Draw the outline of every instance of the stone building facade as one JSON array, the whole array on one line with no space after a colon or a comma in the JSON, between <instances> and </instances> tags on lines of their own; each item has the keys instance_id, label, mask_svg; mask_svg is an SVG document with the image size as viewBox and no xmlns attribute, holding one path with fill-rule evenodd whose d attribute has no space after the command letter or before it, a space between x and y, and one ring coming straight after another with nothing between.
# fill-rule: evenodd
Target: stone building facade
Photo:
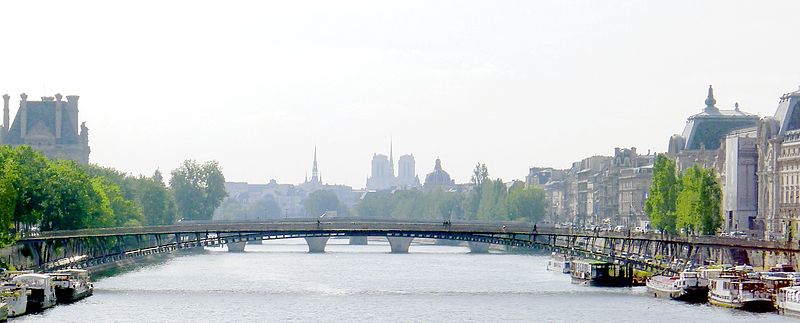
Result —
<instances>
[{"instance_id":1,"label":"stone building facade","mask_svg":"<svg viewBox=\"0 0 800 323\"><path fill-rule=\"evenodd\" d=\"M757 141L756 128L750 128L728 133L721 149L721 158L717 166L722 192L722 203L723 231L743 231L751 235L761 229L756 220L758 203L757 198L757 188L758 182L757 173L758 155L756 147Z\"/></svg>"},{"instance_id":2,"label":"stone building facade","mask_svg":"<svg viewBox=\"0 0 800 323\"><path fill-rule=\"evenodd\" d=\"M530 168L525 182L529 185L536 185L544 188L548 202L547 220L554 223L569 222L579 225L620 225L632 227L638 226L644 219L644 200L652 178L652 166L655 155L639 155L636 148L615 148L614 156L592 156L572 164L571 168L563 170L536 167Z\"/></svg>"},{"instance_id":3,"label":"stone building facade","mask_svg":"<svg viewBox=\"0 0 800 323\"><path fill-rule=\"evenodd\" d=\"M226 204L230 200L234 200L244 206L249 206L260 201L269 195L274 199L281 211L282 217L301 217L306 216L304 203L307 197L312 193L319 190L325 190L332 191L337 197L340 203L348 208L353 208L364 194L364 190L354 190L351 186L324 184L318 165L316 148L315 147L311 178L306 178L302 184L279 184L274 179L265 184L258 184L243 182L226 182L225 187L228 195L222 204ZM215 210L214 219L219 220L253 220L244 218L239 215L234 215L234 218L224 218L224 216L231 216L222 214L222 207Z\"/></svg>"},{"instance_id":4,"label":"stone building facade","mask_svg":"<svg viewBox=\"0 0 800 323\"><path fill-rule=\"evenodd\" d=\"M757 189L757 203L759 219L763 226L766 239L776 239L797 240L800 235L800 90L783 95L780 99L777 111L773 117L766 117L761 120L757 129L756 149L758 154L757 175L758 182Z\"/></svg>"},{"instance_id":5,"label":"stone building facade","mask_svg":"<svg viewBox=\"0 0 800 323\"><path fill-rule=\"evenodd\" d=\"M762 118L758 122L756 126L729 132L721 148L720 159L717 169L720 175L723 193L723 203L722 208L724 223L723 231L743 231L752 237L773 240L797 240L800 236L800 145L800 90L782 95L774 115Z\"/></svg>"},{"instance_id":6,"label":"stone building facade","mask_svg":"<svg viewBox=\"0 0 800 323\"><path fill-rule=\"evenodd\" d=\"M371 174L367 179L366 185L367 189L376 191L394 189L402 189L417 188L421 186L419 179L415 172L415 160L413 154L404 155L400 156L398 163L399 169L396 177L395 174L393 150L390 144L390 155L388 156L381 154L374 154L371 164Z\"/></svg>"},{"instance_id":7,"label":"stone building facade","mask_svg":"<svg viewBox=\"0 0 800 323\"><path fill-rule=\"evenodd\" d=\"M88 135L88 129L84 123L79 123L78 108L78 102L79 96L71 95L64 97L59 93L52 97L42 97L40 101L29 101L27 96L24 92L20 97L21 98L18 110L11 124L10 119L9 95L3 95L3 125L0 134L0 144L15 146L27 145L42 153L51 159L67 159L76 161L83 164L88 164L90 151Z\"/></svg>"}]
</instances>

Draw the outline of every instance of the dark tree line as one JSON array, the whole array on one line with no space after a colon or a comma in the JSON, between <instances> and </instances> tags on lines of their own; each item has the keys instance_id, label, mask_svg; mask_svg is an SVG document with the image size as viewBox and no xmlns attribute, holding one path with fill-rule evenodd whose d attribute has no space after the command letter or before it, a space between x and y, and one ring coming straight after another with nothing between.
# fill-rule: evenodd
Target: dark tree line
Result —
<instances>
[{"instance_id":1,"label":"dark tree line","mask_svg":"<svg viewBox=\"0 0 800 323\"><path fill-rule=\"evenodd\" d=\"M211 163L201 168L201 172L213 173L204 180L205 185L189 188L179 185L166 186L159 170L151 176L131 176L113 169L95 165L81 165L73 161L63 160L51 161L42 154L26 146L15 147L0 146L0 223L6 230L0 230L0 243L11 243L20 233L35 229L44 231L107 227L155 225L175 223L181 216L192 215L196 218L208 217L224 195L224 179L216 163ZM173 171L171 183L193 182L182 178L191 176L180 169ZM195 195L201 195L200 211L195 210L197 206L186 201L196 201ZM195 162L189 161L184 166Z\"/></svg>"}]
</instances>

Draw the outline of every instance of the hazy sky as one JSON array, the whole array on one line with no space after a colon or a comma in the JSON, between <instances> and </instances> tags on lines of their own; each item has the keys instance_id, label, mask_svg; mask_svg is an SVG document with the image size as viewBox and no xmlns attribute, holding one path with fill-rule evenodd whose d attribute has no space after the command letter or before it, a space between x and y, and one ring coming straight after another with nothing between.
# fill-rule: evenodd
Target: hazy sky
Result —
<instances>
[{"instance_id":1,"label":"hazy sky","mask_svg":"<svg viewBox=\"0 0 800 323\"><path fill-rule=\"evenodd\" d=\"M708 84L714 84L718 107L730 109L736 101L744 111L772 116L780 94L796 90L800 82L799 1L407 1L284 1L200 1L9 1L0 5L0 93L10 93L14 114L22 91L34 98L57 93L80 95L80 116L90 129L91 161L136 174L175 168L184 159L219 160L229 181L298 183L310 172L314 145L318 148L320 166L325 182L364 187L373 153L388 153L389 139L394 139L395 155L414 153L420 178L432 169L436 156L457 182L468 181L471 170L478 161L486 163L492 177L523 178L530 166L570 167L571 162L595 154L612 154L614 147L638 147L641 152L666 150L669 135L681 132L687 117L702 110Z\"/></svg>"}]
</instances>

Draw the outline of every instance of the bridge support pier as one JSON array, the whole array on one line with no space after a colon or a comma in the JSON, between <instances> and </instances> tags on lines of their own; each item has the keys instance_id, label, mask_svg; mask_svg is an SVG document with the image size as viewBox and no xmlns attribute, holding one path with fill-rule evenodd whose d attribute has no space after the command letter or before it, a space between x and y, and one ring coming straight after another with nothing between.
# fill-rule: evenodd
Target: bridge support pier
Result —
<instances>
[{"instance_id":1,"label":"bridge support pier","mask_svg":"<svg viewBox=\"0 0 800 323\"><path fill-rule=\"evenodd\" d=\"M408 253L409 248L412 241L414 237L387 237L388 242L389 241L391 249L391 253Z\"/></svg>"},{"instance_id":2,"label":"bridge support pier","mask_svg":"<svg viewBox=\"0 0 800 323\"><path fill-rule=\"evenodd\" d=\"M349 239L349 244L352 245L368 245L368 237L366 236L351 236Z\"/></svg>"},{"instance_id":3,"label":"bridge support pier","mask_svg":"<svg viewBox=\"0 0 800 323\"><path fill-rule=\"evenodd\" d=\"M309 253L324 253L326 246L329 237L305 237L309 249Z\"/></svg>"},{"instance_id":4,"label":"bridge support pier","mask_svg":"<svg viewBox=\"0 0 800 323\"><path fill-rule=\"evenodd\" d=\"M242 242L230 242L226 244L229 252L244 252L246 243L245 241L240 241Z\"/></svg>"},{"instance_id":5,"label":"bridge support pier","mask_svg":"<svg viewBox=\"0 0 800 323\"><path fill-rule=\"evenodd\" d=\"M470 249L470 253L483 254L489 253L489 249L490 243L476 242L468 241L468 245Z\"/></svg>"}]
</instances>

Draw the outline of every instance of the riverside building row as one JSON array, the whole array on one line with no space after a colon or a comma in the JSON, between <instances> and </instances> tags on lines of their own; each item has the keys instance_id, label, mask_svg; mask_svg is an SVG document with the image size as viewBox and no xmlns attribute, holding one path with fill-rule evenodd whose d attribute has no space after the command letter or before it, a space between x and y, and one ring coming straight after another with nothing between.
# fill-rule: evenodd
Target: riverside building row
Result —
<instances>
[{"instance_id":1,"label":"riverside building row","mask_svg":"<svg viewBox=\"0 0 800 323\"><path fill-rule=\"evenodd\" d=\"M530 168L525 184L541 186L545 189L549 207L548 213L545 220L552 223L569 222L581 225L598 225L634 227L647 225L647 218L643 211L648 189L652 180L652 172L655 154L639 154L636 148L615 148L613 156L593 156L573 163L569 169L540 168L536 167Z\"/></svg>"},{"instance_id":2,"label":"riverside building row","mask_svg":"<svg viewBox=\"0 0 800 323\"><path fill-rule=\"evenodd\" d=\"M713 88L709 86L704 108L699 113L689 117L682 133L670 137L666 154L676 161L677 170L681 172L695 165L714 169L718 175L722 191L723 231L745 232L751 237L760 239L794 241L800 239L800 90L782 95L774 115L763 117L740 110L738 102L731 110L718 109ZM616 148L613 156L593 156L574 163L570 169L530 168L526 181L528 185L540 185L546 190L549 203L548 221L598 225L606 224L628 226L646 226L648 218L644 213L644 206L651 180L655 154L638 155L635 148L627 149Z\"/></svg>"}]
</instances>

